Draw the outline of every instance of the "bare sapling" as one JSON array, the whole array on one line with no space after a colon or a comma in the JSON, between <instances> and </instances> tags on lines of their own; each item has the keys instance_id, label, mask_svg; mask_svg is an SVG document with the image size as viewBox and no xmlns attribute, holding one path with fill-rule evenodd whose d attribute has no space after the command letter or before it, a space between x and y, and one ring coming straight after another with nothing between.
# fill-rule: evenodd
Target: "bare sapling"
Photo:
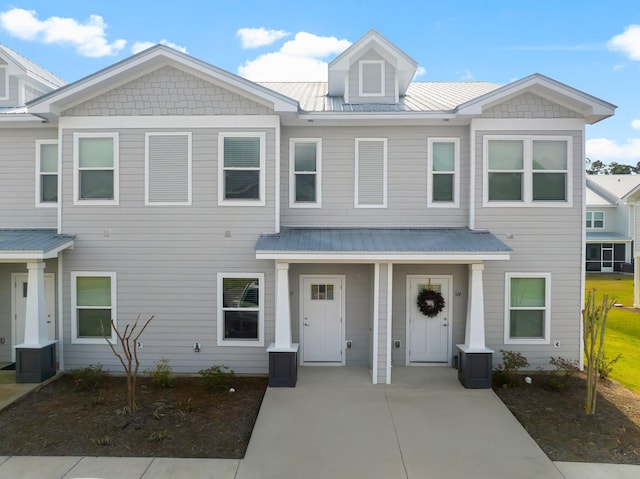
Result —
<instances>
[{"instance_id":1,"label":"bare sapling","mask_svg":"<svg viewBox=\"0 0 640 479\"><path fill-rule=\"evenodd\" d=\"M153 314L144 324L137 334L133 336L138 324L140 317L139 315L133 325L127 324L122 333L118 330L112 318L111 325L118 338L122 351L122 355L118 352L108 336L104 335L106 340L114 354L120 361L125 371L127 380L127 392L128 412L131 413L135 411L137 407L136 402L136 386L139 367L139 361L137 353L138 341L144 331L154 317Z\"/></svg>"},{"instance_id":2,"label":"bare sapling","mask_svg":"<svg viewBox=\"0 0 640 479\"><path fill-rule=\"evenodd\" d=\"M596 410L597 386L599 375L599 369L602 358L607 317L610 310L615 302L615 300L608 301L608 294L604 296L599 307L596 302L596 291L594 288L588 295L585 306L582 312L583 322L583 340L585 353L587 382L586 391L585 413L588 415L594 415Z\"/></svg>"}]
</instances>

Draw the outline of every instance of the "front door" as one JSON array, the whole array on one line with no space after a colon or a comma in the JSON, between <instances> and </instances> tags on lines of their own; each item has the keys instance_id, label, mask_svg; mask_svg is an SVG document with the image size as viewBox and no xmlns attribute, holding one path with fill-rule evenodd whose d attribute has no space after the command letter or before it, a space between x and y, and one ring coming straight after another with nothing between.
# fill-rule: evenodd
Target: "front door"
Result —
<instances>
[{"instance_id":1,"label":"front door","mask_svg":"<svg viewBox=\"0 0 640 479\"><path fill-rule=\"evenodd\" d=\"M602 264L601 271L604 272L613 272L614 268L613 267L613 244L609 243L603 243L601 253L602 260Z\"/></svg>"},{"instance_id":2,"label":"front door","mask_svg":"<svg viewBox=\"0 0 640 479\"><path fill-rule=\"evenodd\" d=\"M338 276L301 276L301 315L300 336L301 342L302 364L344 364L343 355L343 340L344 328L343 317L344 277Z\"/></svg>"},{"instance_id":3,"label":"front door","mask_svg":"<svg viewBox=\"0 0 640 479\"><path fill-rule=\"evenodd\" d=\"M13 293L12 310L13 326L12 337L14 346L24 342L25 323L28 286L28 275L22 273L12 274ZM48 337L51 341L55 339L55 275L52 273L45 273L45 294ZM15 361L15 349L12 347L12 361Z\"/></svg>"},{"instance_id":4,"label":"front door","mask_svg":"<svg viewBox=\"0 0 640 479\"><path fill-rule=\"evenodd\" d=\"M407 285L408 296L407 301L408 323L408 363L444 363L449 361L450 353L450 302L451 278L439 276L408 276ZM417 302L418 294L426 289L436 291L444 297L444 308L433 317L425 315L419 310Z\"/></svg>"}]
</instances>

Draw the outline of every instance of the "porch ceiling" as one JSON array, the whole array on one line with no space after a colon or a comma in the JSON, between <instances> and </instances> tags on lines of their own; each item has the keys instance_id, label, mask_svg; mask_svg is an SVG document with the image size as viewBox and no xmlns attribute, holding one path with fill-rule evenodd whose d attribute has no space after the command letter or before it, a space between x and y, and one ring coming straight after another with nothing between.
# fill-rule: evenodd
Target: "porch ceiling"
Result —
<instances>
[{"instance_id":1,"label":"porch ceiling","mask_svg":"<svg viewBox=\"0 0 640 479\"><path fill-rule=\"evenodd\" d=\"M326 260L351 261L433 261L467 263L488 260L510 260L510 248L490 232L460 228L312 228L298 227L294 228L283 228L280 234L262 234L255 245L256 259L278 259L292 261Z\"/></svg>"},{"instance_id":2,"label":"porch ceiling","mask_svg":"<svg viewBox=\"0 0 640 479\"><path fill-rule=\"evenodd\" d=\"M8 261L12 262L17 261L42 260L57 257L58 253L65 249L73 247L74 235L58 234L55 229L0 229L0 261Z\"/></svg>"}]
</instances>

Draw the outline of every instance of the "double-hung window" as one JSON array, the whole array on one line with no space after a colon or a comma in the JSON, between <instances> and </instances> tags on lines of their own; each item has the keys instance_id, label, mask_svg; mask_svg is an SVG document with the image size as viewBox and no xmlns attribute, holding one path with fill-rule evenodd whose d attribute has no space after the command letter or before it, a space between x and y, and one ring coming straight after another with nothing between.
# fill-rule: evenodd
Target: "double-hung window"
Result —
<instances>
[{"instance_id":1,"label":"double-hung window","mask_svg":"<svg viewBox=\"0 0 640 479\"><path fill-rule=\"evenodd\" d=\"M263 206L265 202L265 133L242 132L244 133L220 133L218 150L219 166L219 204L226 205L250 205Z\"/></svg>"},{"instance_id":2,"label":"double-hung window","mask_svg":"<svg viewBox=\"0 0 640 479\"><path fill-rule=\"evenodd\" d=\"M264 342L264 273L218 273L217 278L218 292L217 296L218 310L217 321L218 345L243 346L263 346Z\"/></svg>"},{"instance_id":3,"label":"double-hung window","mask_svg":"<svg viewBox=\"0 0 640 479\"><path fill-rule=\"evenodd\" d=\"M387 138L355 138L355 202L354 206L357 208L386 208L387 204Z\"/></svg>"},{"instance_id":4,"label":"double-hung window","mask_svg":"<svg viewBox=\"0 0 640 479\"><path fill-rule=\"evenodd\" d=\"M72 321L71 325L72 343L104 344L106 336L114 342L117 338L110 323L112 319L116 325L116 272L71 272L71 287Z\"/></svg>"},{"instance_id":5,"label":"double-hung window","mask_svg":"<svg viewBox=\"0 0 640 479\"><path fill-rule=\"evenodd\" d=\"M593 229L604 229L604 217L605 215L603 211L586 211L586 228Z\"/></svg>"},{"instance_id":6,"label":"double-hung window","mask_svg":"<svg viewBox=\"0 0 640 479\"><path fill-rule=\"evenodd\" d=\"M79 204L118 204L119 183L118 179L119 157L119 137L117 133L74 133L74 203Z\"/></svg>"},{"instance_id":7,"label":"double-hung window","mask_svg":"<svg viewBox=\"0 0 640 479\"><path fill-rule=\"evenodd\" d=\"M484 143L485 167L485 206L519 206L526 205L545 206L562 204L571 205L571 138L563 137L546 137L486 136Z\"/></svg>"},{"instance_id":8,"label":"double-hung window","mask_svg":"<svg viewBox=\"0 0 640 479\"><path fill-rule=\"evenodd\" d=\"M58 140L36 140L36 206L41 207L56 207L58 200Z\"/></svg>"},{"instance_id":9,"label":"double-hung window","mask_svg":"<svg viewBox=\"0 0 640 479\"><path fill-rule=\"evenodd\" d=\"M321 206L321 139L290 139L290 207L301 208L312 208Z\"/></svg>"},{"instance_id":10,"label":"double-hung window","mask_svg":"<svg viewBox=\"0 0 640 479\"><path fill-rule=\"evenodd\" d=\"M549 273L506 273L505 282L505 343L543 343L548 344L550 336L550 293L551 289Z\"/></svg>"},{"instance_id":11,"label":"double-hung window","mask_svg":"<svg viewBox=\"0 0 640 479\"><path fill-rule=\"evenodd\" d=\"M428 170L427 187L428 191L427 204L434 207L459 207L459 139L455 138L428 138Z\"/></svg>"}]
</instances>

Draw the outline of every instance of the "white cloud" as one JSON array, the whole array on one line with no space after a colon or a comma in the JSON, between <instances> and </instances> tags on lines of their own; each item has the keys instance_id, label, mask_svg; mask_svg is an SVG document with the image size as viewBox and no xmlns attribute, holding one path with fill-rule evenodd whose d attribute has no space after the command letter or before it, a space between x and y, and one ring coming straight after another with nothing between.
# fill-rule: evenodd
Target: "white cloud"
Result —
<instances>
[{"instance_id":1,"label":"white cloud","mask_svg":"<svg viewBox=\"0 0 640 479\"><path fill-rule=\"evenodd\" d=\"M426 69L423 67L418 67L415 74L414 75L414 80L419 77L424 76L426 73Z\"/></svg>"},{"instance_id":2,"label":"white cloud","mask_svg":"<svg viewBox=\"0 0 640 479\"><path fill-rule=\"evenodd\" d=\"M604 138L598 138L596 139L591 139L586 142L586 156L592 160L600 160L608 163L612 161L626 163L632 160L631 164L640 161L640 138L635 138L629 139L623 144L618 144L616 141Z\"/></svg>"},{"instance_id":3,"label":"white cloud","mask_svg":"<svg viewBox=\"0 0 640 479\"><path fill-rule=\"evenodd\" d=\"M632 128L636 129L640 129L640 119L634 119L631 123Z\"/></svg>"},{"instance_id":4,"label":"white cloud","mask_svg":"<svg viewBox=\"0 0 640 479\"><path fill-rule=\"evenodd\" d=\"M90 57L100 57L114 55L124 48L126 41L122 39L116 40L110 43L106 40L106 32L107 25L101 16L91 15L83 24L72 18L50 17L45 20L38 20L36 10L29 10L14 8L5 12L0 13L0 27L7 31L12 36L28 41L36 41L48 44L72 45L80 55Z\"/></svg>"},{"instance_id":5,"label":"white cloud","mask_svg":"<svg viewBox=\"0 0 640 479\"><path fill-rule=\"evenodd\" d=\"M622 51L632 60L640 60L640 25L630 25L624 32L613 37L607 42L607 47L611 50Z\"/></svg>"},{"instance_id":6,"label":"white cloud","mask_svg":"<svg viewBox=\"0 0 640 479\"><path fill-rule=\"evenodd\" d=\"M137 42L132 45L131 50L132 53L135 54L152 47L158 43L179 51L183 53L188 53L186 48L173 43L165 39L163 39L156 43L152 42Z\"/></svg>"},{"instance_id":7,"label":"white cloud","mask_svg":"<svg viewBox=\"0 0 640 479\"><path fill-rule=\"evenodd\" d=\"M240 38L243 49L255 48L270 45L276 41L291 34L283 30L268 30L263 27L258 28L242 28L237 31L236 35Z\"/></svg>"},{"instance_id":8,"label":"white cloud","mask_svg":"<svg viewBox=\"0 0 640 479\"><path fill-rule=\"evenodd\" d=\"M350 46L351 42L345 39L339 40L334 37L322 37L304 32L300 32L295 35L294 39L286 42L279 51L261 55L253 60L248 60L238 68L238 73L242 76L253 81L327 81L327 63L321 59L331 55L340 53Z\"/></svg>"},{"instance_id":9,"label":"white cloud","mask_svg":"<svg viewBox=\"0 0 640 479\"><path fill-rule=\"evenodd\" d=\"M461 81L472 81L474 80L474 76L470 70L467 69L456 73L458 75L458 79Z\"/></svg>"}]
</instances>

